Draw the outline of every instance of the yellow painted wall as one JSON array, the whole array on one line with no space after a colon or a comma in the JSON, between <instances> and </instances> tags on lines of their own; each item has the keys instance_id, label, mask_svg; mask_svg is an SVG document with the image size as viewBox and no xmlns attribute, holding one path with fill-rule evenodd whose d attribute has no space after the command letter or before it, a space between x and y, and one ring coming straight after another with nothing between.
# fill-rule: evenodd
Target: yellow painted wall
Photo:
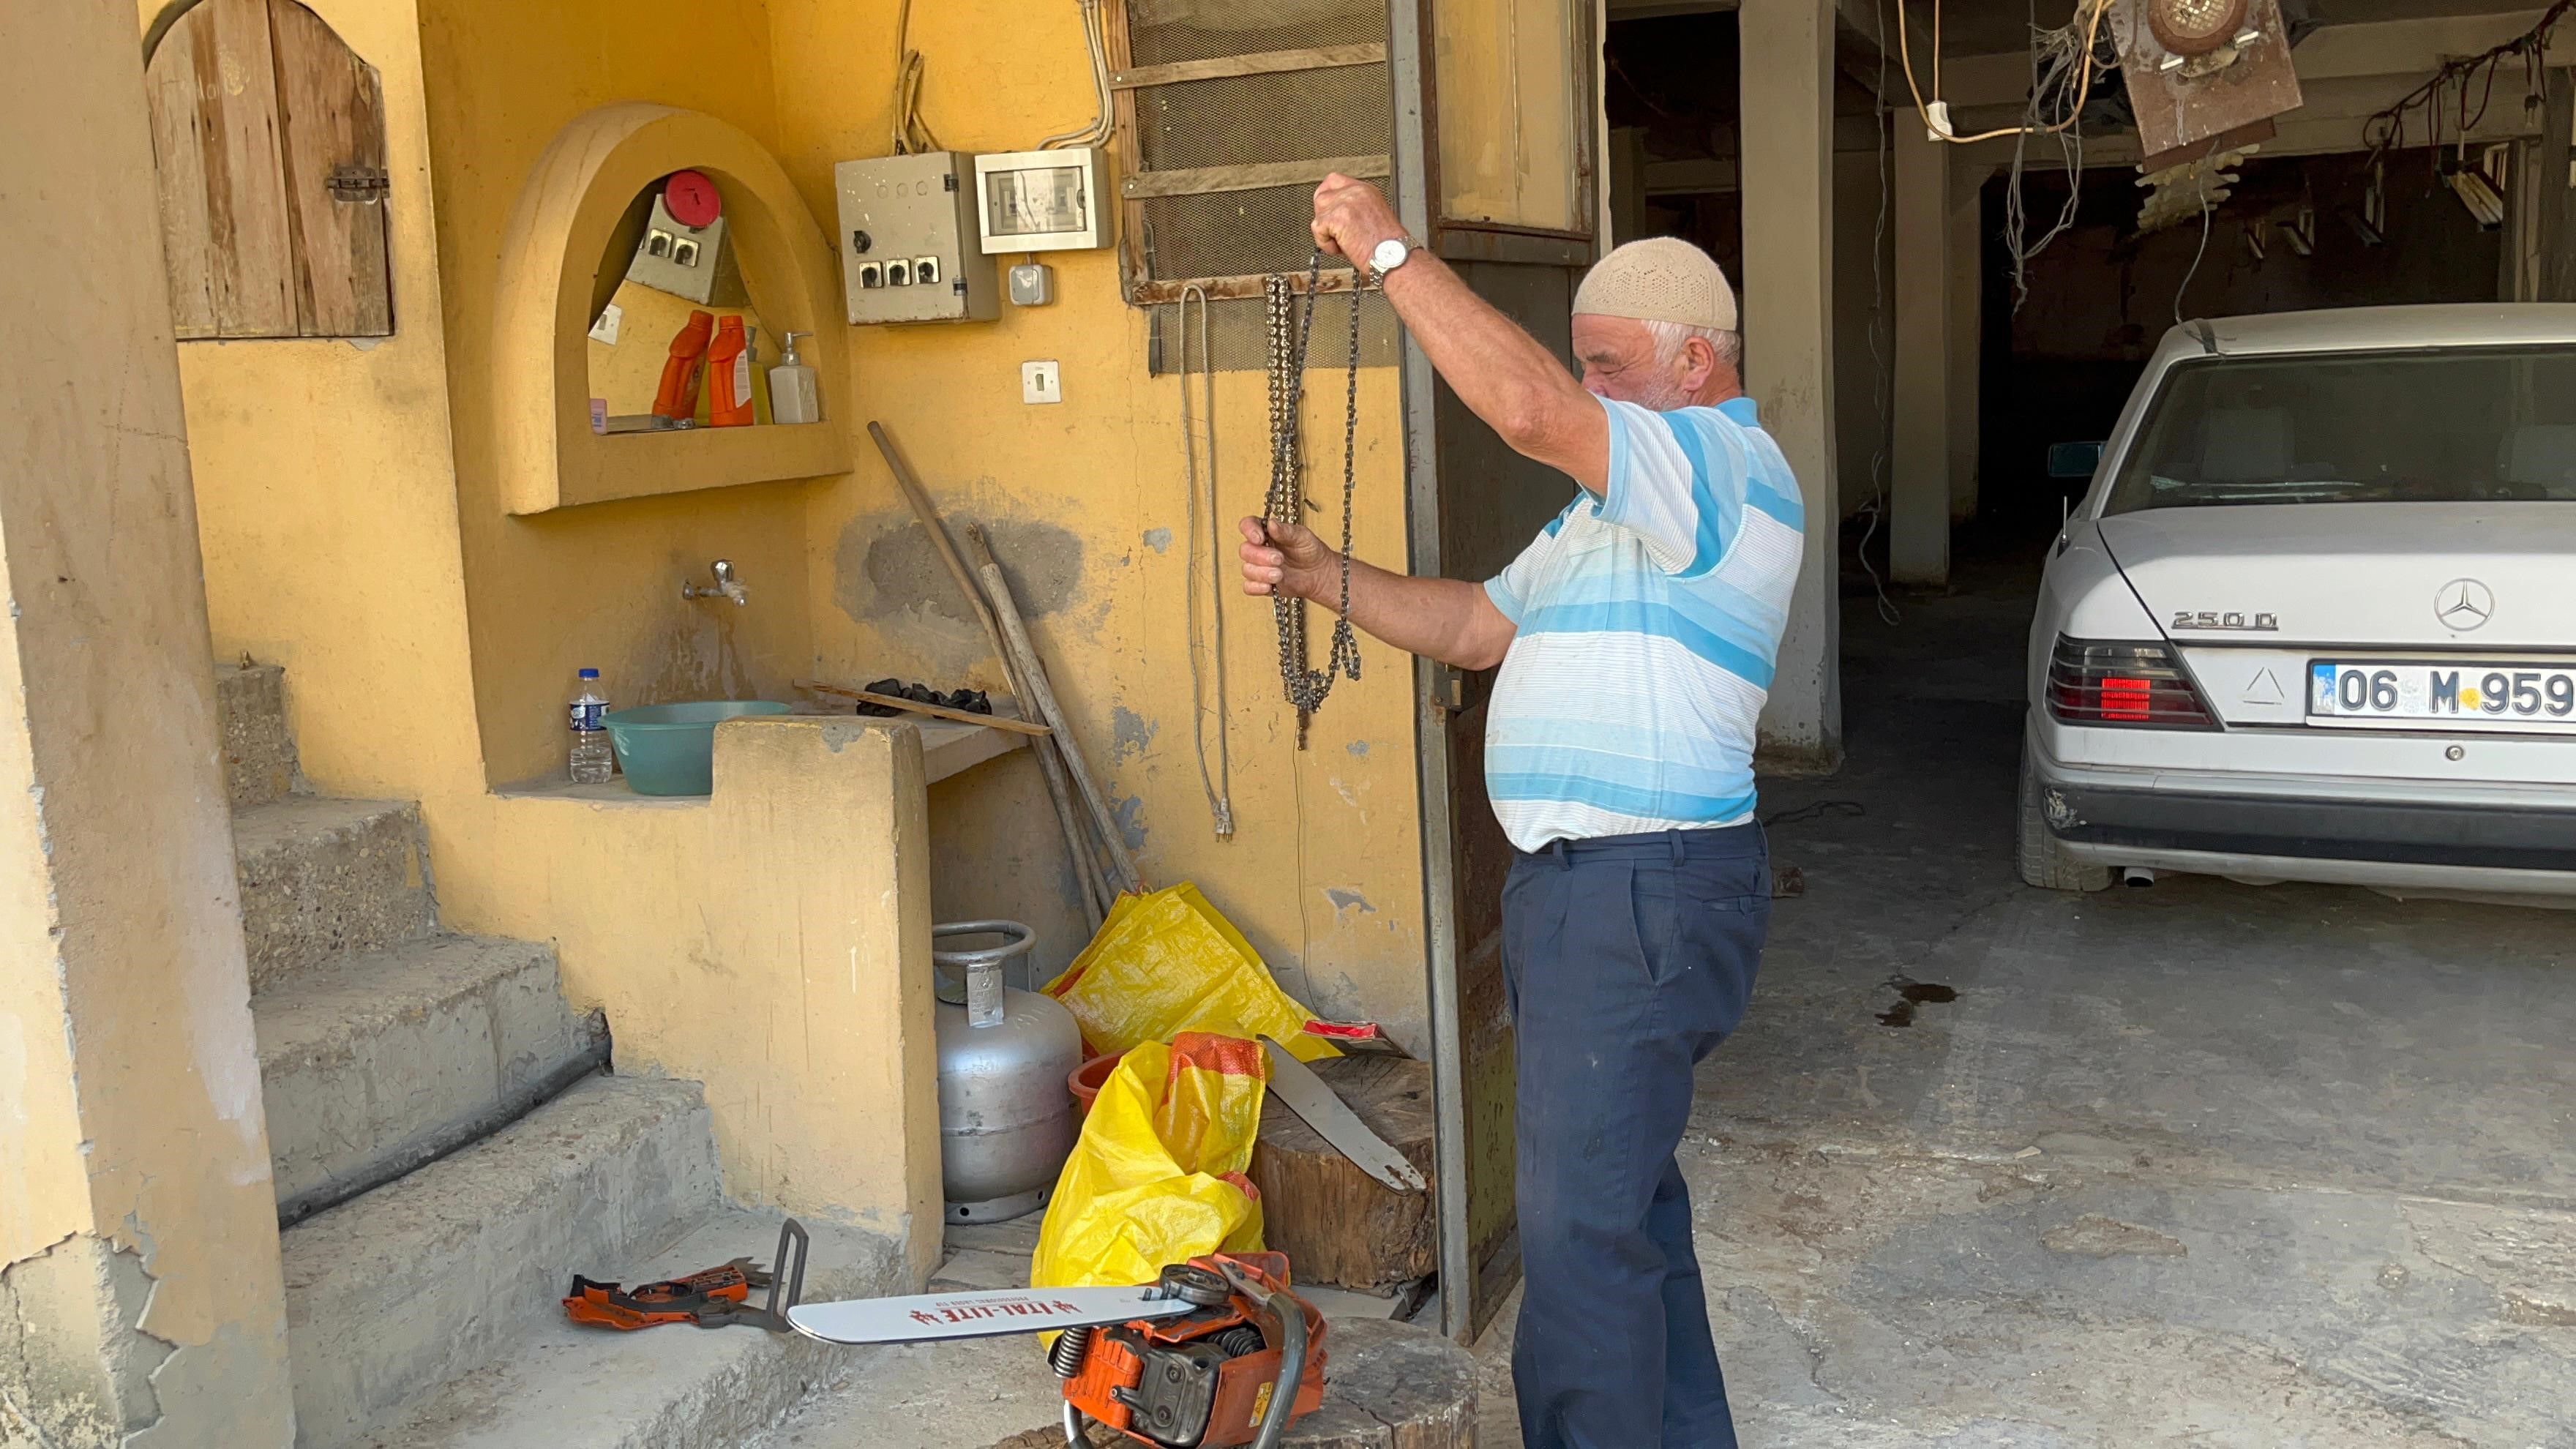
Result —
<instances>
[{"instance_id":1,"label":"yellow painted wall","mask_svg":"<svg viewBox=\"0 0 2576 1449\"><path fill-rule=\"evenodd\" d=\"M1427 1051L1420 860L1410 661L1364 642L1364 679L1339 685L1301 755L1293 747L1294 716L1281 702L1269 605L1229 591L1225 613L1236 838L1215 840L1193 749L1185 571L1188 536L1177 379L1146 375L1146 317L1122 302L1110 252L1054 253L1059 301L1042 309L1005 308L998 322L851 329L849 388L826 401L855 422L883 419L951 519L982 519L1017 581L1050 673L1154 883L1194 878L1243 928L1289 989L1326 1014L1378 1017ZM997 684L987 647L870 448L853 476L814 492L808 521L814 645L824 675ZM924 116L945 145L972 150L1023 149L1083 122L1092 108L1077 6L946 0L913 9L910 43L927 57ZM894 0L770 0L777 124L785 167L819 216L831 217L833 163L887 152ZM1400 568L1405 543L1396 371L1375 368L1361 377L1359 555ZM942 911L1040 914L1057 883L1015 851L977 851L940 841ZM1228 517L1256 511L1268 478L1264 381L1258 373L1226 373L1218 381L1222 504ZM1318 528L1338 533L1340 379L1317 373L1309 422ZM1042 840L1056 828L1016 758L942 786L944 794L1015 790L1025 832ZM1032 407L1019 401L1021 360L1058 359L1066 402ZM1316 659L1329 616L1316 610Z\"/></svg>"},{"instance_id":2,"label":"yellow painted wall","mask_svg":"<svg viewBox=\"0 0 2576 1449\"><path fill-rule=\"evenodd\" d=\"M12 331L0 378L0 689L0 1141L0 1382L0 1444L75 1447L148 1441L165 1449L285 1449L291 1440L283 1276L218 740L180 378L167 303L139 51L122 7L0 0L0 134L11 138L11 206L0 209L0 310Z\"/></svg>"},{"instance_id":3,"label":"yellow painted wall","mask_svg":"<svg viewBox=\"0 0 2576 1449\"><path fill-rule=\"evenodd\" d=\"M798 804L792 761L762 775L770 804L724 797L694 806L601 808L492 787L562 771L562 704L577 665L601 666L619 704L735 694L786 698L796 676L999 684L982 641L865 441L855 473L509 515L500 490L493 362L503 237L532 166L569 121L612 101L648 101L706 112L774 149L824 232L832 230L831 163L884 151L893 1L322 0L319 10L382 73L391 114L397 335L370 347L335 342L198 345L187 360L217 649L283 661L308 771L327 792L420 797L447 926L554 941L575 1003L608 1007L623 1069L706 1080L733 1192L905 1231L917 1255L927 1074L914 1062L862 1091L834 1063L917 1048L901 1023L928 915L1017 915L1047 931L1042 970L1079 948L1067 862L1025 752L956 776L929 793L928 890L916 876L874 908L741 865L746 838L726 814ZM1341 684L1300 755L1278 689L1269 608L1230 592L1226 615L1237 838L1214 840L1193 754L1178 382L1145 375L1145 317L1121 302L1108 253L1057 256L1060 303L989 324L847 331L848 366L823 371L828 426L888 422L953 516L989 522L1082 740L1154 880L1196 879L1319 1011L1378 1018L1427 1051L1410 665L1369 644L1363 681ZM930 117L953 145L1014 148L1078 120L1089 104L1077 11L955 0L916 8L914 42L931 56ZM1393 564L1405 554L1395 372L1379 368L1362 377L1360 554ZM1225 513L1253 512L1265 484L1262 378L1228 373L1219 384ZM1338 380L1319 373L1311 427L1324 531L1337 532ZM869 846L837 835L866 812L805 803L816 873ZM819 961L865 947L860 1014L812 996ZM729 557L752 592L749 607L678 599L714 556ZM1068 402L1034 409L1018 402L1018 363L1058 358ZM758 1034L712 1042L709 1012L750 998L765 1004ZM838 1103L895 1136L866 1140L793 1106L801 1096ZM836 1057L792 1036L798 1021L849 1031Z\"/></svg>"},{"instance_id":4,"label":"yellow painted wall","mask_svg":"<svg viewBox=\"0 0 2576 1449\"><path fill-rule=\"evenodd\" d=\"M705 111L774 146L776 132L764 11L755 0L431 0L422 6L422 42L439 207L438 243L476 710L488 780L506 783L562 770L562 710L576 667L599 666L618 705L695 698L779 696L813 651L806 609L805 484L768 484L578 507L523 519L507 515L497 491L490 397L494 300L501 243L525 178L550 139L575 116L611 101L643 100ZM681 601L677 589L720 555L732 560L753 597L749 607Z\"/></svg>"},{"instance_id":5,"label":"yellow painted wall","mask_svg":"<svg viewBox=\"0 0 2576 1449\"><path fill-rule=\"evenodd\" d=\"M909 1256L902 1278L918 1288L939 1259L939 1175L931 1016L929 850L918 730L904 721L802 717L731 722L718 730L712 798L595 800L556 794L490 794L450 802L443 813L459 846L444 864L441 889L484 932L560 942L567 991L578 1007L606 1010L621 1072L660 1072L705 1083L729 1197L880 1231Z\"/></svg>"},{"instance_id":6,"label":"yellow painted wall","mask_svg":"<svg viewBox=\"0 0 2576 1449\"><path fill-rule=\"evenodd\" d=\"M407 798L479 785L458 524L428 121L420 75L420 19L412 0L310 0L311 7L379 74L386 112L394 334L386 339L189 342L179 348L215 655L286 665L291 716L306 772L326 792ZM163 0L141 0L140 17L147 24Z\"/></svg>"}]
</instances>

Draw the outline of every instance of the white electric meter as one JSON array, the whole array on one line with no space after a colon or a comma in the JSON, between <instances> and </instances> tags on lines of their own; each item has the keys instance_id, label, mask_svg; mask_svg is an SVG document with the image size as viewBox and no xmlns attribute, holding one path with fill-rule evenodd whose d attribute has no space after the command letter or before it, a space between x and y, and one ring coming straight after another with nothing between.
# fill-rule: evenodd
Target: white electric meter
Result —
<instances>
[{"instance_id":1,"label":"white electric meter","mask_svg":"<svg viewBox=\"0 0 2576 1449\"><path fill-rule=\"evenodd\" d=\"M1097 248L1110 244L1111 234L1105 151L1097 147L1073 147L1063 149L977 155L975 166L982 253L990 255Z\"/></svg>"}]
</instances>

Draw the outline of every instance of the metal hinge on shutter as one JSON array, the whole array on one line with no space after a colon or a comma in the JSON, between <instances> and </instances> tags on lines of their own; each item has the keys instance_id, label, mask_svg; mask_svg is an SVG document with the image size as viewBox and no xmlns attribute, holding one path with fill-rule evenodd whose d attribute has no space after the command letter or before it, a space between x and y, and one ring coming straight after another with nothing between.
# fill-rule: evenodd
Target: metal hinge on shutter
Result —
<instances>
[{"instance_id":1,"label":"metal hinge on shutter","mask_svg":"<svg viewBox=\"0 0 2576 1449\"><path fill-rule=\"evenodd\" d=\"M390 193L390 175L384 168L355 165L344 165L331 169L325 180L326 187L335 201L354 204L371 204L380 202Z\"/></svg>"}]
</instances>

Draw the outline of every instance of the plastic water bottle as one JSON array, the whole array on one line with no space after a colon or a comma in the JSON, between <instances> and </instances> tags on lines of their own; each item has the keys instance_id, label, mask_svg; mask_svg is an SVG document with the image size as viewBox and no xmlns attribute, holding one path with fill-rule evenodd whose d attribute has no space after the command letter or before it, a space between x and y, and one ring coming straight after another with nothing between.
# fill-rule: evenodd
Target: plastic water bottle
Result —
<instances>
[{"instance_id":1,"label":"plastic water bottle","mask_svg":"<svg viewBox=\"0 0 2576 1449\"><path fill-rule=\"evenodd\" d=\"M601 692L599 669L586 667L579 669L577 691L568 708L570 733L569 772L574 784L600 784L610 782L614 771L614 755L604 720L610 704Z\"/></svg>"}]
</instances>

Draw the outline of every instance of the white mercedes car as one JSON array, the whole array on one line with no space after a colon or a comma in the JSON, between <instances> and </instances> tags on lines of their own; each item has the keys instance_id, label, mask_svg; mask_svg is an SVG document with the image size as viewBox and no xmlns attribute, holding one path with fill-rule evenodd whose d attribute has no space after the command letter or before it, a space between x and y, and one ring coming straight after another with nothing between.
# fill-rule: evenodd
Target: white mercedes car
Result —
<instances>
[{"instance_id":1,"label":"white mercedes car","mask_svg":"<svg viewBox=\"0 0 2576 1449\"><path fill-rule=\"evenodd\" d=\"M2099 456L2088 491L2052 547L2030 641L2018 846L2021 876L2033 886L2085 890L2165 871L2365 885L2400 894L2576 898L2576 305L2467 304L2318 311L2187 323L2166 335Z\"/></svg>"}]
</instances>

